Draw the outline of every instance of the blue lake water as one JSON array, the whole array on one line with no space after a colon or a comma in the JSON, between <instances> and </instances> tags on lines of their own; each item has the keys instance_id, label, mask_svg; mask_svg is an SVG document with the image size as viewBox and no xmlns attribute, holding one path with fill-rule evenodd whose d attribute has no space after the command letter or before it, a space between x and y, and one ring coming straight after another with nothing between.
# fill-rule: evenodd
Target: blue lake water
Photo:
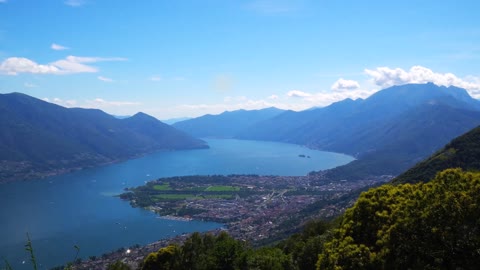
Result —
<instances>
[{"instance_id":1,"label":"blue lake water","mask_svg":"<svg viewBox=\"0 0 480 270\"><path fill-rule=\"evenodd\" d=\"M26 233L30 234L38 262L42 264L41 269L47 269L71 260L75 257L74 245L80 246L80 256L84 258L93 255L99 256L103 253L136 244L144 244L183 233L198 231L205 231L221 227L219 223L195 221L188 222L160 219L151 212L131 207L128 203L113 196L122 192L123 188L141 185L146 181L162 177L181 175L234 174L287 175L304 175L311 171L330 168L345 164L353 160L351 156L335 153L316 151L297 145L269 142L207 139L211 149L165 152L161 152L121 163L38 180L0 185L0 260L7 259L14 269L32 269L25 249ZM311 158L300 158L300 153Z\"/></svg>"}]
</instances>

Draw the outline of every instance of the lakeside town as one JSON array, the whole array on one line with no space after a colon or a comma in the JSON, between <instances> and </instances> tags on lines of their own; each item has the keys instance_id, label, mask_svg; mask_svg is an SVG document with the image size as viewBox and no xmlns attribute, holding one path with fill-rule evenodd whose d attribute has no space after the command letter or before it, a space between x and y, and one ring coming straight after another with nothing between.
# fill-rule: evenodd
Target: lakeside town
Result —
<instances>
[{"instance_id":1,"label":"lakeside town","mask_svg":"<svg viewBox=\"0 0 480 270\"><path fill-rule=\"evenodd\" d=\"M224 224L224 228L209 232L215 234L222 230L226 230L233 237L247 242L254 246L271 243L282 236L299 230L304 223L315 218L329 219L336 216L352 205L360 190L389 181L393 176L372 177L356 181L332 181L319 174L303 176L261 176L257 175L201 176L190 176L163 178L149 182L142 186L128 189L119 197L130 202L133 207L141 207L159 214L159 218L164 218L188 221L193 220L214 221ZM184 234L170 239L163 239L145 246L135 246L128 248L123 248L100 257L76 263L76 269L101 269L110 263L120 260L133 266L138 265L143 259L145 255L171 243L181 243L188 235Z\"/></svg>"}]
</instances>

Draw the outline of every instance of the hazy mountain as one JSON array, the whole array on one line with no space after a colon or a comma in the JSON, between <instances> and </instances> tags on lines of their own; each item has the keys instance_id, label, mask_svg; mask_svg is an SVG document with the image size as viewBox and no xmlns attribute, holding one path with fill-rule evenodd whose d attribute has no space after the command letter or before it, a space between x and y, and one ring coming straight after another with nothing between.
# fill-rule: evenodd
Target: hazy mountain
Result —
<instances>
[{"instance_id":1,"label":"hazy mountain","mask_svg":"<svg viewBox=\"0 0 480 270\"><path fill-rule=\"evenodd\" d=\"M240 132L259 122L269 119L283 112L283 110L271 107L273 108L269 108L258 110L239 110L228 112L228 111L218 115L207 115L173 124L174 127L184 131L193 136L198 137L213 137L230 138L236 135Z\"/></svg>"},{"instance_id":2,"label":"hazy mountain","mask_svg":"<svg viewBox=\"0 0 480 270\"><path fill-rule=\"evenodd\" d=\"M371 175L398 175L433 153L447 143L453 138L462 134L480 124L480 111L463 110L442 105L433 105L403 114L387 125L381 127L377 130L384 130L381 134L370 133L370 145L374 144L376 138L378 147L361 153L360 158L346 165L338 167L328 171L327 175L332 178L343 179L354 179L367 177Z\"/></svg>"},{"instance_id":3,"label":"hazy mountain","mask_svg":"<svg viewBox=\"0 0 480 270\"><path fill-rule=\"evenodd\" d=\"M393 180L394 183L407 183L425 182L434 178L437 173L449 168L461 168L467 171L480 171L480 127L476 127L468 132L456 138L447 144L440 150L435 153L427 159L420 162Z\"/></svg>"},{"instance_id":4,"label":"hazy mountain","mask_svg":"<svg viewBox=\"0 0 480 270\"><path fill-rule=\"evenodd\" d=\"M188 120L193 119L190 117L181 117L179 118L174 118L163 120L161 120L162 122L167 124L172 125L175 123Z\"/></svg>"},{"instance_id":5,"label":"hazy mountain","mask_svg":"<svg viewBox=\"0 0 480 270\"><path fill-rule=\"evenodd\" d=\"M125 119L131 117L131 115L113 115L113 114L111 115L118 119Z\"/></svg>"},{"instance_id":6,"label":"hazy mountain","mask_svg":"<svg viewBox=\"0 0 480 270\"><path fill-rule=\"evenodd\" d=\"M238 138L262 140L271 140L301 144L324 150L347 153L356 156L358 160L329 172L339 177L352 178L373 174L398 174L432 153L453 138L480 124L480 102L470 97L464 89L453 87L443 87L429 84L410 84L391 87L378 92L365 100L344 100L323 108L298 112L289 111L256 124L252 127L239 133Z\"/></svg>"},{"instance_id":7,"label":"hazy mountain","mask_svg":"<svg viewBox=\"0 0 480 270\"><path fill-rule=\"evenodd\" d=\"M52 173L102 164L124 159L159 150L186 149L207 147L205 143L188 135L145 114L141 113L127 119L118 119L99 110L74 108L69 109L22 94L14 93L0 95L0 164L1 170L0 181L30 178L42 176Z\"/></svg>"},{"instance_id":8,"label":"hazy mountain","mask_svg":"<svg viewBox=\"0 0 480 270\"><path fill-rule=\"evenodd\" d=\"M349 145L356 144L356 139L358 135L368 136L377 133L379 127L387 125L398 116L420 106L443 104L450 107L471 110L480 110L480 102L470 97L464 89L453 87L442 87L430 84L411 84L391 87L378 92L364 100L360 99L356 100L347 99L323 108L298 112L288 111L270 119L257 123L253 127L239 133L236 137L246 139L275 140L309 145L323 149L346 152L352 154L359 152L349 148Z\"/></svg>"}]
</instances>

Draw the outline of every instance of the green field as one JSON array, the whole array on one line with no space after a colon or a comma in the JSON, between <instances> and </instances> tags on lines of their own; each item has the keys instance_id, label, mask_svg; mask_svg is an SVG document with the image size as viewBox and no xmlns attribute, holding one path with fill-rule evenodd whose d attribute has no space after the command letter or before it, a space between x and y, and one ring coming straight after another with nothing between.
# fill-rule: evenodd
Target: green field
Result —
<instances>
[{"instance_id":1,"label":"green field","mask_svg":"<svg viewBox=\"0 0 480 270\"><path fill-rule=\"evenodd\" d=\"M229 194L221 194L203 195L197 196L193 194L158 194L153 196L156 201L173 200L171 201L177 200L196 199L194 200L209 199L229 199L233 198L233 195Z\"/></svg>"},{"instance_id":2,"label":"green field","mask_svg":"<svg viewBox=\"0 0 480 270\"><path fill-rule=\"evenodd\" d=\"M169 183L167 183L169 182L165 183L161 185L155 185L154 184L153 189L160 191L168 191L173 189L171 188Z\"/></svg>"},{"instance_id":3,"label":"green field","mask_svg":"<svg viewBox=\"0 0 480 270\"><path fill-rule=\"evenodd\" d=\"M188 198L193 198L196 196L192 194L156 194L158 195L154 195L154 198L158 200L184 200Z\"/></svg>"},{"instance_id":4,"label":"green field","mask_svg":"<svg viewBox=\"0 0 480 270\"><path fill-rule=\"evenodd\" d=\"M225 194L221 194L219 195L206 195L202 196L205 197L207 199L229 199L233 198L233 195Z\"/></svg>"},{"instance_id":5,"label":"green field","mask_svg":"<svg viewBox=\"0 0 480 270\"><path fill-rule=\"evenodd\" d=\"M240 187L229 186L221 185L217 185L213 186L209 186L209 187L205 189L205 191L210 192L230 192L239 191L240 189Z\"/></svg>"}]
</instances>

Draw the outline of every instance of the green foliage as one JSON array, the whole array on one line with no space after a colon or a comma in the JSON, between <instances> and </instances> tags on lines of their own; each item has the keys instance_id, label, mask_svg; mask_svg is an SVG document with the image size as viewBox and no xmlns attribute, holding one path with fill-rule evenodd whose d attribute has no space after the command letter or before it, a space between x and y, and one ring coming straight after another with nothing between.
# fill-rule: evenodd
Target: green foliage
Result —
<instances>
[{"instance_id":1,"label":"green foliage","mask_svg":"<svg viewBox=\"0 0 480 270\"><path fill-rule=\"evenodd\" d=\"M267 248L262 248L256 251L251 253L251 255L247 257L246 269L265 270L275 270L280 269L291 270L295 269L291 256L284 254L280 248L275 248L265 247Z\"/></svg>"},{"instance_id":2,"label":"green foliage","mask_svg":"<svg viewBox=\"0 0 480 270\"><path fill-rule=\"evenodd\" d=\"M179 247L175 245L170 245L160 249L158 252L149 254L146 258L142 269L149 270L169 270L180 269L179 266L181 256Z\"/></svg>"},{"instance_id":3,"label":"green foliage","mask_svg":"<svg viewBox=\"0 0 480 270\"><path fill-rule=\"evenodd\" d=\"M231 237L225 232L221 232L218 236L214 236L210 234L201 235L197 233L192 234L184 243L182 246L171 245L161 249L157 252L151 253L145 258L142 269L166 269L175 270L180 269L203 270L213 270L217 269L225 270L258 269L272 269L279 270L283 269L292 270L296 269L290 255L286 254L279 248L263 248L258 250L254 250L247 246L244 242L236 240Z\"/></svg>"},{"instance_id":4,"label":"green foliage","mask_svg":"<svg viewBox=\"0 0 480 270\"><path fill-rule=\"evenodd\" d=\"M166 191L164 190L169 190L173 189L171 188L169 183L168 182L161 184L162 185L158 184L153 186L153 189L157 190Z\"/></svg>"},{"instance_id":5,"label":"green foliage","mask_svg":"<svg viewBox=\"0 0 480 270\"><path fill-rule=\"evenodd\" d=\"M33 269L36 270L38 269L37 264L36 258L34 254L34 251L33 246L29 235L27 232L27 244L25 245L25 249L30 255L30 259L32 263Z\"/></svg>"},{"instance_id":6,"label":"green foliage","mask_svg":"<svg viewBox=\"0 0 480 270\"><path fill-rule=\"evenodd\" d=\"M346 211L340 227L336 230L334 238L326 244L318 262L318 269L470 269L476 265L480 265L480 259L478 252L480 248L480 173L463 172L459 169L450 169L440 173L429 183L393 185L386 185L363 193L353 207Z\"/></svg>"},{"instance_id":7,"label":"green foliage","mask_svg":"<svg viewBox=\"0 0 480 270\"><path fill-rule=\"evenodd\" d=\"M216 192L214 191L221 192L226 192L231 191L229 192L238 191L240 190L240 187L228 186L216 185L214 186L209 186L209 187L205 189L205 191L210 192Z\"/></svg>"},{"instance_id":8,"label":"green foliage","mask_svg":"<svg viewBox=\"0 0 480 270\"><path fill-rule=\"evenodd\" d=\"M108 265L107 270L131 270L131 268L126 264L120 261L115 261L117 262Z\"/></svg>"},{"instance_id":9,"label":"green foliage","mask_svg":"<svg viewBox=\"0 0 480 270\"><path fill-rule=\"evenodd\" d=\"M213 270L217 269L228 270L267 269L277 270L287 269L285 270L315 269L315 264L318 259L318 254L322 252L324 243L332 238L330 234L332 223L320 221L312 221L306 224L302 232L295 235L273 247L263 247L259 249L252 249L246 242L233 239L227 233L223 232L217 235L193 233L181 246L172 245L168 246L148 255L144 260L142 269L174 269Z\"/></svg>"},{"instance_id":10,"label":"green foliage","mask_svg":"<svg viewBox=\"0 0 480 270\"><path fill-rule=\"evenodd\" d=\"M453 140L440 150L427 159L419 163L415 166L399 176L392 182L397 183L408 183L426 182L432 179L437 172L450 168L462 168L463 170L476 171L480 170L480 127L478 127Z\"/></svg>"},{"instance_id":11,"label":"green foliage","mask_svg":"<svg viewBox=\"0 0 480 270\"><path fill-rule=\"evenodd\" d=\"M7 260L5 260L5 270L13 270L13 269Z\"/></svg>"},{"instance_id":12,"label":"green foliage","mask_svg":"<svg viewBox=\"0 0 480 270\"><path fill-rule=\"evenodd\" d=\"M318 220L316 221L311 221L306 224L301 232L293 235L276 245L279 248L286 254L290 255L294 264L299 269L315 269L315 265L318 259L318 255L323 251L323 246L326 241L331 239L331 235L330 231L332 227L333 223Z\"/></svg>"}]
</instances>

